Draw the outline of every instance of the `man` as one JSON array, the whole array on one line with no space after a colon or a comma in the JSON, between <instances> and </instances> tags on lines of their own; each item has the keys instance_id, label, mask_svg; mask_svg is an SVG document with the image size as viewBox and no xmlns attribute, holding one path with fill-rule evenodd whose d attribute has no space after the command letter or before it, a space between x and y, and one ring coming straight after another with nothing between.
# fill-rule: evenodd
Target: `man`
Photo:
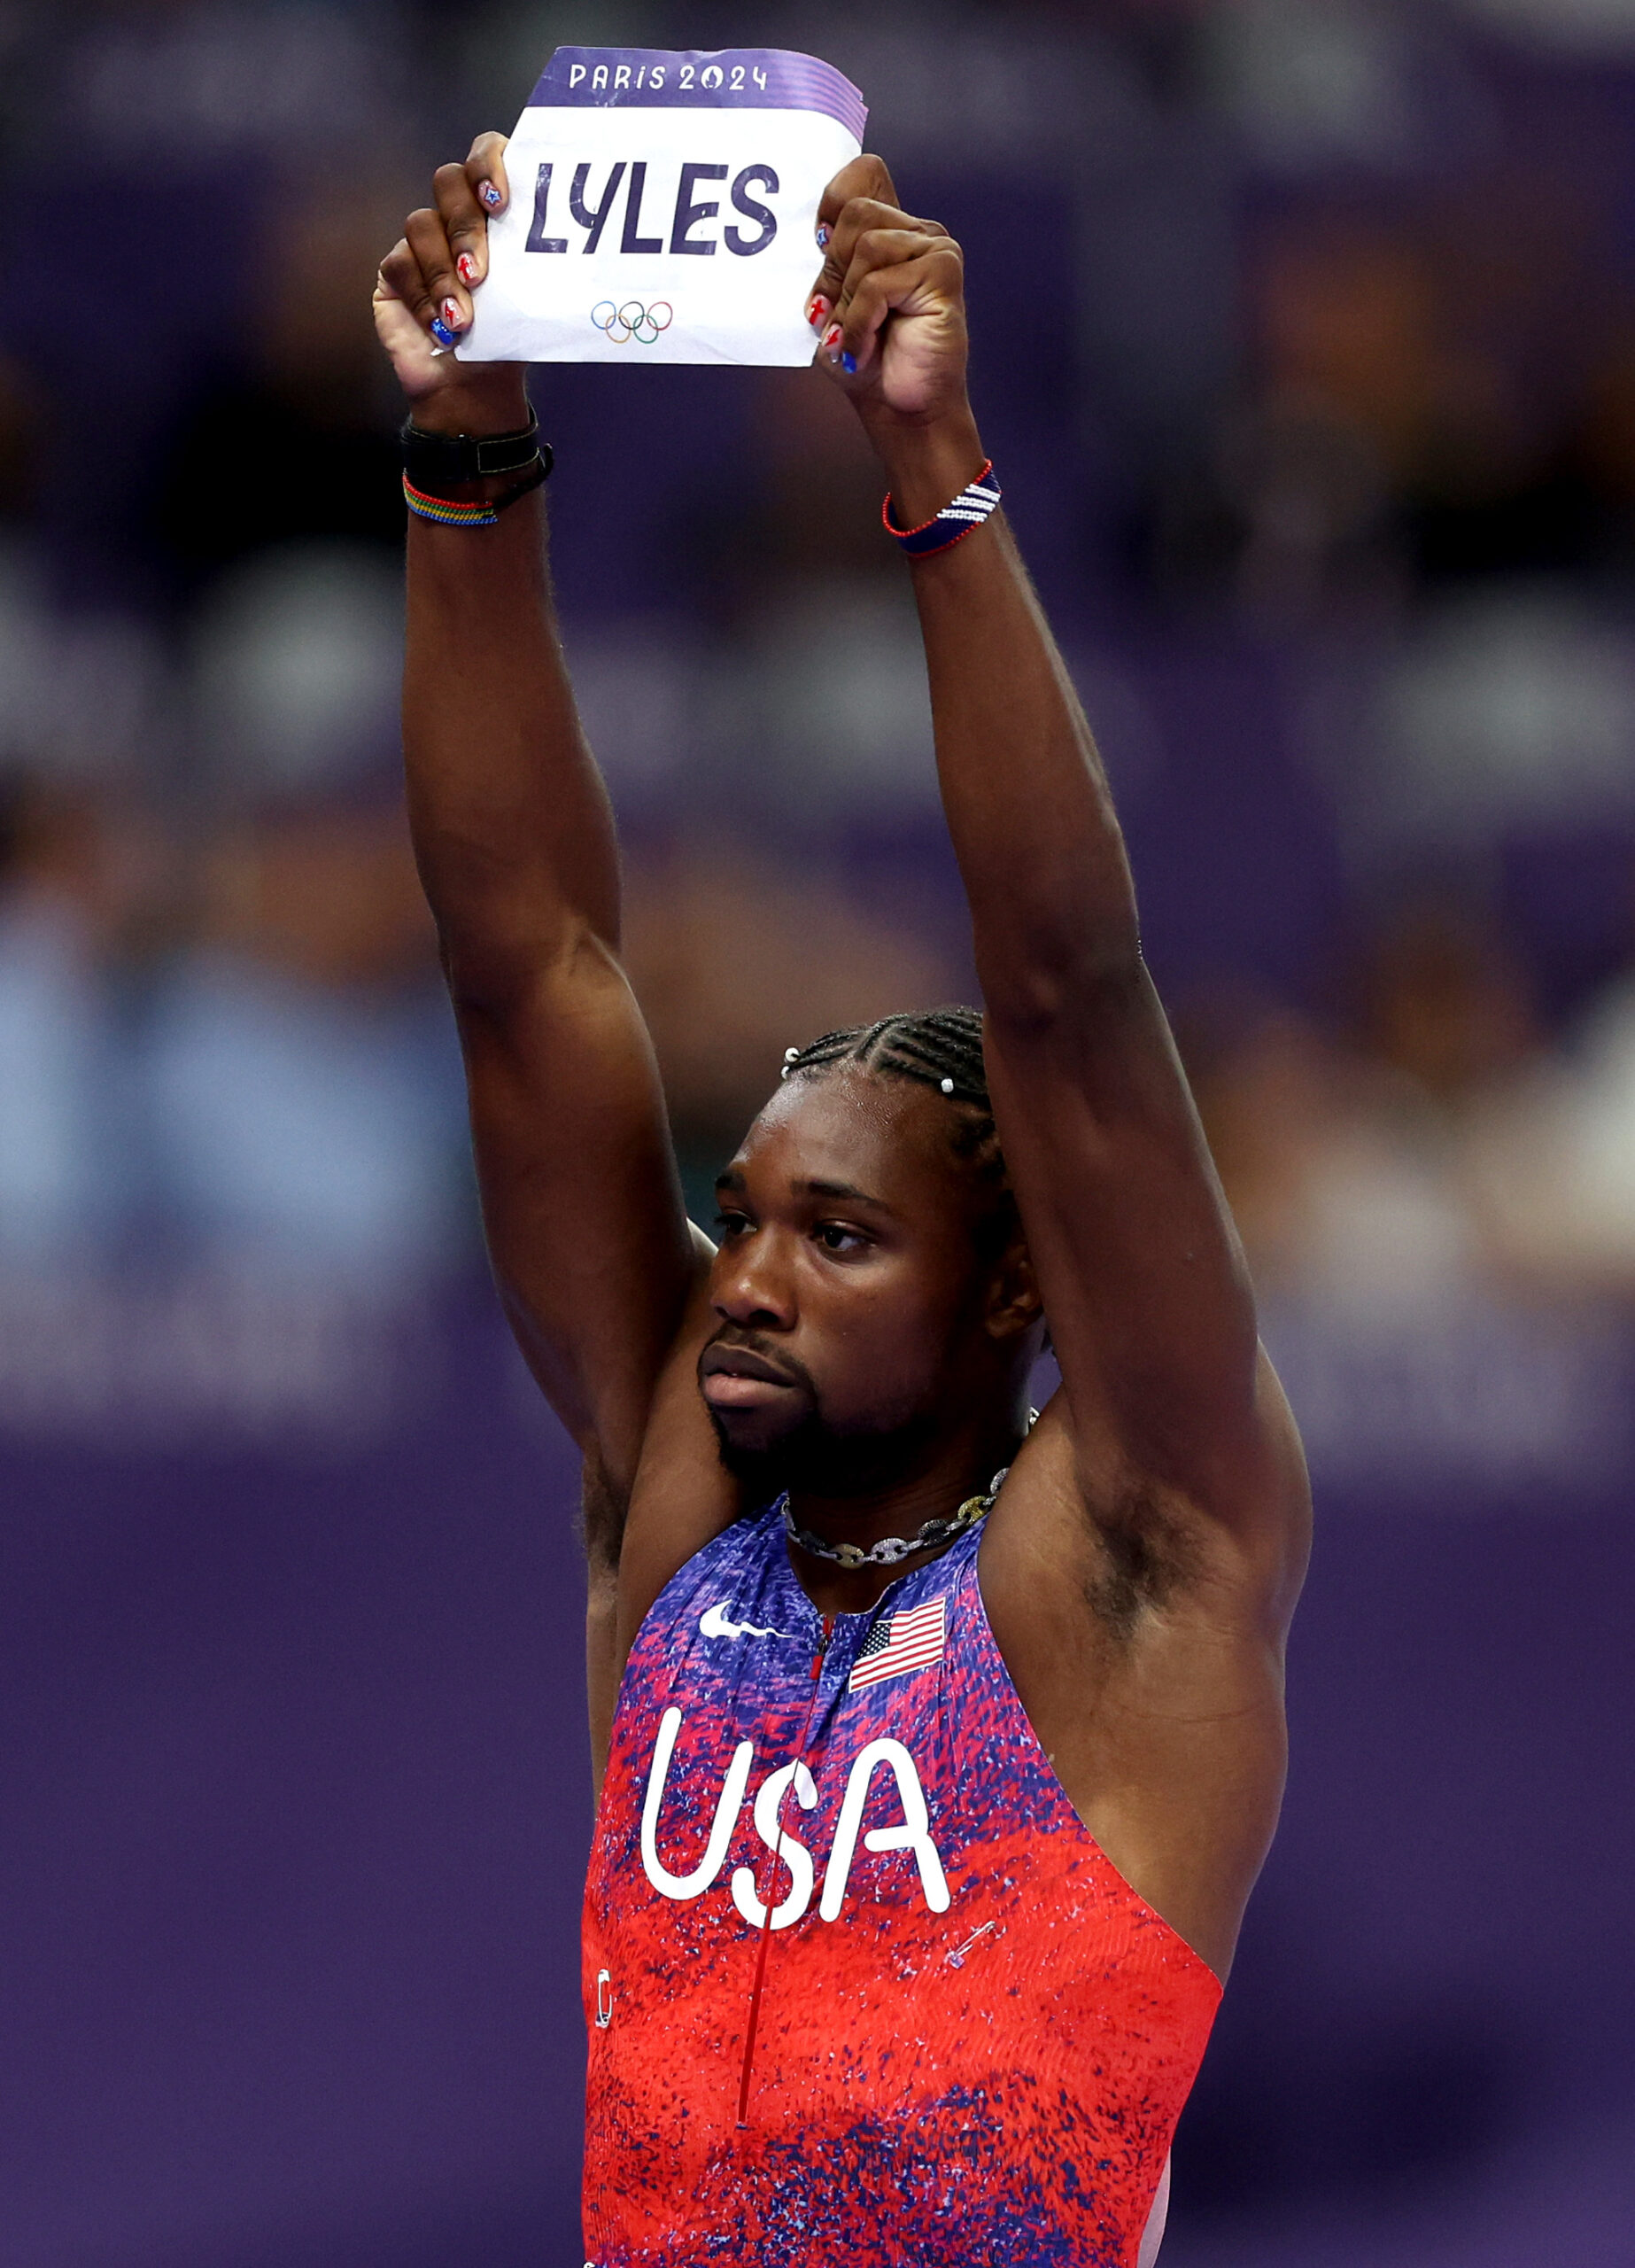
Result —
<instances>
[{"instance_id":1,"label":"man","mask_svg":"<svg viewBox=\"0 0 1635 2268\"><path fill-rule=\"evenodd\" d=\"M651 1047L619 965L616 850L603 788L581 737L554 625L522 370L461 364L432 345L459 336L485 269L485 217L507 198L501 139L486 136L437 185L380 272L378 328L424 433L493 437L498 471L437 485L438 442L411 442L405 728L412 825L462 1036L486 1228L507 1308L543 1389L584 1452L591 1565L588 1678L601 1798L586 1906L585 1987L591 2039L585 2251L593 2264L1067 2263L1134 2268L1252 1884L1272 1834L1284 1773L1282 1646L1306 1556L1308 1497L1293 1424L1258 1342L1244 1269L1141 950L1123 846L1090 735L1003 519L967 398L961 255L942 229L904 214L877 158L847 167L821 206L817 364L848 394L883 464L895 530L908 532L930 682L941 796L969 899L986 1011L909 1015L798 1050L723 1177L717 1245L685 1220ZM1063 1386L1029 1433L1026 1394L1048 1319Z\"/></svg>"}]
</instances>

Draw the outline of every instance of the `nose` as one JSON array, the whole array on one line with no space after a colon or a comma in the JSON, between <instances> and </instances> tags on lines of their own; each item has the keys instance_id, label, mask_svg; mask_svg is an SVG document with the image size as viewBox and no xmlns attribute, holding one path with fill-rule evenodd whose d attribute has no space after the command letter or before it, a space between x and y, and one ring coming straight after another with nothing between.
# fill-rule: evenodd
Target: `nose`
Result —
<instances>
[{"instance_id":1,"label":"nose","mask_svg":"<svg viewBox=\"0 0 1635 2268\"><path fill-rule=\"evenodd\" d=\"M765 1229L739 1238L720 1248L711 1293L713 1309L722 1318L742 1326L784 1332L793 1327L796 1317L791 1272L779 1248L779 1239Z\"/></svg>"}]
</instances>

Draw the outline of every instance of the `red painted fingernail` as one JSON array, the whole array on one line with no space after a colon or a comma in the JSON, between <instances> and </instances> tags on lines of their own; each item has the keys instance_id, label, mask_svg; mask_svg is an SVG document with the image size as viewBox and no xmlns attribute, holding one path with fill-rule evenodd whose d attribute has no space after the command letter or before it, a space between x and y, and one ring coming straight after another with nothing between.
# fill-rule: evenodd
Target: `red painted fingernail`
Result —
<instances>
[{"instance_id":1,"label":"red painted fingernail","mask_svg":"<svg viewBox=\"0 0 1635 2268\"><path fill-rule=\"evenodd\" d=\"M815 329L821 328L832 312L833 303L825 296L815 291L809 302L806 312L809 324Z\"/></svg>"},{"instance_id":2,"label":"red painted fingernail","mask_svg":"<svg viewBox=\"0 0 1635 2268\"><path fill-rule=\"evenodd\" d=\"M443 321L449 329L457 330L463 327L465 318L462 314L458 302L451 298L444 300L440 310Z\"/></svg>"},{"instance_id":3,"label":"red painted fingernail","mask_svg":"<svg viewBox=\"0 0 1635 2268\"><path fill-rule=\"evenodd\" d=\"M469 286L477 281L476 263L468 252L461 252L456 262L457 272L461 281Z\"/></svg>"},{"instance_id":4,"label":"red painted fingernail","mask_svg":"<svg viewBox=\"0 0 1635 2268\"><path fill-rule=\"evenodd\" d=\"M841 326L838 322L831 324L822 336L821 346L833 363L840 361L840 345L843 336Z\"/></svg>"}]
</instances>

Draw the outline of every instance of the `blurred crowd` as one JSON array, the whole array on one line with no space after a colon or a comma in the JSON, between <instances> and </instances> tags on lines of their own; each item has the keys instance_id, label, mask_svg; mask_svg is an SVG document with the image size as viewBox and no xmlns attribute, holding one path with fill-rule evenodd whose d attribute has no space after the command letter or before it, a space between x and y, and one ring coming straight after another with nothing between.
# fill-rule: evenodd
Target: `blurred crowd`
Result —
<instances>
[{"instance_id":1,"label":"blurred crowd","mask_svg":"<svg viewBox=\"0 0 1635 2268\"><path fill-rule=\"evenodd\" d=\"M825 53L862 86L906 200L953 227L969 249L979 414L1128 816L1152 950L1254 1271L1273 1297L1384 1317L1461 1302L1635 1299L1635 7L1618 0L1089 0L1038 5L759 12L757 38ZM403 824L396 766L400 537L391 398L368 322L372 268L438 160L515 113L556 39L725 45L745 24L718 9L100 0L64 19L26 9L0 19L0 90L15 210L0 423L0 1277L198 1261L250 1273L417 1284L468 1263L477 1247L458 1070ZM767 1091L785 1045L836 1023L971 990L963 918L936 817L923 673L898 563L877 535L877 480L844 403L814 374L559 370L535 387L559 455L553 517L570 656L629 841L630 952L696 1185Z\"/></svg>"}]
</instances>

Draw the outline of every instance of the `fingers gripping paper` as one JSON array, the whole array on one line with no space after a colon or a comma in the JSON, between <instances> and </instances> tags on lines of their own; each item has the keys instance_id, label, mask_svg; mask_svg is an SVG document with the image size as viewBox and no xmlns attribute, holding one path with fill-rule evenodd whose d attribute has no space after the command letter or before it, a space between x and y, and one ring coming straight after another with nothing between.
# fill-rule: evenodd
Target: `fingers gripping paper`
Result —
<instances>
[{"instance_id":1,"label":"fingers gripping paper","mask_svg":"<svg viewBox=\"0 0 1635 2268\"><path fill-rule=\"evenodd\" d=\"M457 352L474 361L703 362L794 366L810 362L815 341L804 313L820 260L813 237L819 199L830 179L859 152L866 111L859 92L832 66L792 51L745 50L708 53L562 47L553 55L506 151L510 203L490 228L490 275L474 294L474 323Z\"/></svg>"}]
</instances>

